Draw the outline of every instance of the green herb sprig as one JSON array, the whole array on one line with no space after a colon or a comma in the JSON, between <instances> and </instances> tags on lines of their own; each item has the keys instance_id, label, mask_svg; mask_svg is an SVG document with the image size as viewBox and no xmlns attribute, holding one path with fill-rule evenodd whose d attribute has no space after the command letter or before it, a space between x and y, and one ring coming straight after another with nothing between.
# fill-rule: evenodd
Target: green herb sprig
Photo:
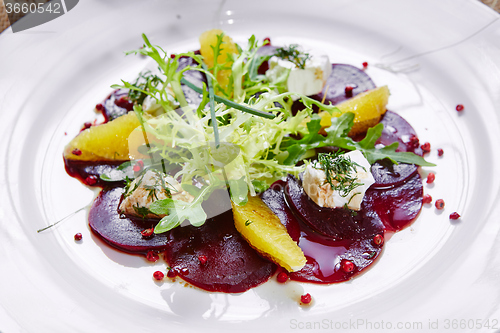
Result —
<instances>
[{"instance_id":1,"label":"green herb sprig","mask_svg":"<svg viewBox=\"0 0 500 333\"><path fill-rule=\"evenodd\" d=\"M347 156L339 151L334 153L322 153L318 154L318 162L321 168L325 172L326 178L326 182L330 185L332 190L339 192L340 196L347 197L351 191L364 184L358 182L356 177L357 167L362 167L366 172L365 168L354 162Z\"/></svg>"},{"instance_id":2,"label":"green herb sprig","mask_svg":"<svg viewBox=\"0 0 500 333\"><path fill-rule=\"evenodd\" d=\"M220 103L222 103L232 108L258 116L270 119L274 119L276 116L271 113L265 112L243 105L219 96L214 95L214 100ZM202 95L203 90L184 78L182 77L181 82Z\"/></svg>"},{"instance_id":3,"label":"green herb sprig","mask_svg":"<svg viewBox=\"0 0 500 333\"><path fill-rule=\"evenodd\" d=\"M288 45L290 46L277 48L274 54L280 58L291 62L301 69L305 69L306 61L312 57L307 53L301 52L299 45L295 44Z\"/></svg>"}]
</instances>

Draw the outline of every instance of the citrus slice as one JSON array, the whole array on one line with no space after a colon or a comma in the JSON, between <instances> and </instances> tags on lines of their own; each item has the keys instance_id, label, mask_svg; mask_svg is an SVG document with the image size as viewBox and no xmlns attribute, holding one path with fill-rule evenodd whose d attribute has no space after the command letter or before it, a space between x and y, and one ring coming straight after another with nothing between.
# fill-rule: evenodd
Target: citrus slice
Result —
<instances>
[{"instance_id":1,"label":"citrus slice","mask_svg":"<svg viewBox=\"0 0 500 333\"><path fill-rule=\"evenodd\" d=\"M134 112L129 113L106 123L97 126L93 126L83 131L71 141L69 142L64 151L64 158L72 160L97 161L104 161L129 160L129 151L128 138L131 132L140 125L139 121Z\"/></svg>"},{"instance_id":2,"label":"citrus slice","mask_svg":"<svg viewBox=\"0 0 500 333\"><path fill-rule=\"evenodd\" d=\"M239 206L233 203L233 209L234 221L236 228L249 244L261 254L291 272L297 271L304 267L306 263L306 258L297 243L292 240L285 227L278 218L258 196L249 197L248 202L243 206Z\"/></svg>"},{"instance_id":3,"label":"citrus slice","mask_svg":"<svg viewBox=\"0 0 500 333\"><path fill-rule=\"evenodd\" d=\"M381 117L386 111L386 107L390 93L387 86L382 86L359 94L354 97L336 105L342 113L351 112L355 114L353 127L349 133L350 136L365 133L367 129L374 126L379 122ZM322 117L321 121L322 129L331 126L331 116L328 112L324 111L318 114Z\"/></svg>"},{"instance_id":4,"label":"citrus slice","mask_svg":"<svg viewBox=\"0 0 500 333\"><path fill-rule=\"evenodd\" d=\"M217 46L218 36L224 33L219 29L212 29L201 34L199 38L200 46L200 52L204 59L205 64L211 69L214 65L214 52L213 47ZM229 67L233 64L228 59L228 55L234 54L238 54L238 50L236 45L228 35L224 35L222 40L223 42L220 47L220 52L216 62L219 64L226 64L225 67ZM229 78L231 74L231 69L225 69L218 72L217 78L218 83L225 89L229 83Z\"/></svg>"}]
</instances>

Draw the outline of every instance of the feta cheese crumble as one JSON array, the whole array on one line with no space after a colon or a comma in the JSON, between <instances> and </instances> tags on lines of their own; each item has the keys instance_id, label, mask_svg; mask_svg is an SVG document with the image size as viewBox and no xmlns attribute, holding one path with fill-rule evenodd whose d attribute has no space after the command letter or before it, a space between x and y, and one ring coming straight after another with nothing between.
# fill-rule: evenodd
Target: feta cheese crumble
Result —
<instances>
[{"instance_id":1,"label":"feta cheese crumble","mask_svg":"<svg viewBox=\"0 0 500 333\"><path fill-rule=\"evenodd\" d=\"M327 79L331 73L332 66L327 55L323 54L313 54L306 60L304 69L298 68L297 65L290 61L282 59L276 56L271 57L269 61L269 69L266 73L266 75L271 82L278 82L286 79L287 91L302 94L308 96L320 93Z\"/></svg>"},{"instance_id":2,"label":"feta cheese crumble","mask_svg":"<svg viewBox=\"0 0 500 333\"><path fill-rule=\"evenodd\" d=\"M124 214L129 215L143 217L159 217L149 211L151 204L156 201L171 198L175 200L179 200L191 203L195 198L190 194L181 188L181 184L176 181L173 177L165 175L159 172L149 170L141 176L132 181L119 207L119 211ZM160 215L161 218L166 215Z\"/></svg>"},{"instance_id":3,"label":"feta cheese crumble","mask_svg":"<svg viewBox=\"0 0 500 333\"><path fill-rule=\"evenodd\" d=\"M306 168L303 178L303 187L308 196L317 204L321 207L326 207L333 208L346 206L350 209L358 211L366 191L375 181L370 170L370 165L366 159L360 151L356 150L347 153L342 156L349 159L354 165L356 172L350 172L349 176L355 178L358 185L346 194L332 188L331 184L327 180L326 174L318 162L309 164Z\"/></svg>"}]
</instances>

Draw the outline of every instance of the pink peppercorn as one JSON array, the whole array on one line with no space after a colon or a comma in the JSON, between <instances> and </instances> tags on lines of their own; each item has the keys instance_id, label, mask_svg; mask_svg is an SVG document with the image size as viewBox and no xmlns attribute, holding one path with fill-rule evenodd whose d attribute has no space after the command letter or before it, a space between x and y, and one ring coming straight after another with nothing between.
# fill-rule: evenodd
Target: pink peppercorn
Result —
<instances>
[{"instance_id":1,"label":"pink peppercorn","mask_svg":"<svg viewBox=\"0 0 500 333\"><path fill-rule=\"evenodd\" d=\"M422 146L421 144L421 148L424 153L429 153L431 149L431 146L429 142L424 143Z\"/></svg>"},{"instance_id":2,"label":"pink peppercorn","mask_svg":"<svg viewBox=\"0 0 500 333\"><path fill-rule=\"evenodd\" d=\"M379 246L383 244L384 240L383 236L379 234L375 235L373 239L373 243L377 246Z\"/></svg>"},{"instance_id":3,"label":"pink peppercorn","mask_svg":"<svg viewBox=\"0 0 500 333\"><path fill-rule=\"evenodd\" d=\"M304 304L309 304L312 300L312 298L310 294L308 293L306 294L301 296L301 302Z\"/></svg>"},{"instance_id":4,"label":"pink peppercorn","mask_svg":"<svg viewBox=\"0 0 500 333\"><path fill-rule=\"evenodd\" d=\"M443 156L444 152L443 149L440 148L436 151L438 152L438 156Z\"/></svg>"},{"instance_id":5,"label":"pink peppercorn","mask_svg":"<svg viewBox=\"0 0 500 333\"><path fill-rule=\"evenodd\" d=\"M208 259L207 256L203 255L199 255L198 258L201 264L204 265L206 264Z\"/></svg>"},{"instance_id":6,"label":"pink peppercorn","mask_svg":"<svg viewBox=\"0 0 500 333\"><path fill-rule=\"evenodd\" d=\"M456 111L457 111L459 112L464 110L464 105L462 104L458 104L456 107Z\"/></svg>"},{"instance_id":7,"label":"pink peppercorn","mask_svg":"<svg viewBox=\"0 0 500 333\"><path fill-rule=\"evenodd\" d=\"M154 232L154 229L152 228L147 228L149 229L145 229L141 231L141 235L146 238L152 236Z\"/></svg>"},{"instance_id":8,"label":"pink peppercorn","mask_svg":"<svg viewBox=\"0 0 500 333\"><path fill-rule=\"evenodd\" d=\"M431 172L427 175L426 183L427 182L429 184L433 183L435 179L435 174Z\"/></svg>"},{"instance_id":9,"label":"pink peppercorn","mask_svg":"<svg viewBox=\"0 0 500 333\"><path fill-rule=\"evenodd\" d=\"M93 175L92 175L85 177L85 181L84 181L86 185L91 186L95 185L97 182L97 177Z\"/></svg>"},{"instance_id":10,"label":"pink peppercorn","mask_svg":"<svg viewBox=\"0 0 500 333\"><path fill-rule=\"evenodd\" d=\"M367 68L368 66L368 62L363 62L362 64L363 68Z\"/></svg>"},{"instance_id":11,"label":"pink peppercorn","mask_svg":"<svg viewBox=\"0 0 500 333\"><path fill-rule=\"evenodd\" d=\"M176 277L177 275L177 270L173 268L172 268L170 269L169 269L167 273L167 277L172 278Z\"/></svg>"},{"instance_id":12,"label":"pink peppercorn","mask_svg":"<svg viewBox=\"0 0 500 333\"><path fill-rule=\"evenodd\" d=\"M277 281L281 283L285 283L288 279L289 278L288 274L284 272L280 272L277 277Z\"/></svg>"},{"instance_id":13,"label":"pink peppercorn","mask_svg":"<svg viewBox=\"0 0 500 333\"><path fill-rule=\"evenodd\" d=\"M353 271L355 267L354 263L352 261L348 260L343 260L341 264L341 267L344 272L348 273Z\"/></svg>"},{"instance_id":14,"label":"pink peppercorn","mask_svg":"<svg viewBox=\"0 0 500 333\"><path fill-rule=\"evenodd\" d=\"M456 220L460 218L460 215L456 212L454 212L450 214L449 218L452 220Z\"/></svg>"},{"instance_id":15,"label":"pink peppercorn","mask_svg":"<svg viewBox=\"0 0 500 333\"><path fill-rule=\"evenodd\" d=\"M432 202L432 198L431 195L427 194L426 193L423 197L422 202L424 204L429 204Z\"/></svg>"},{"instance_id":16,"label":"pink peppercorn","mask_svg":"<svg viewBox=\"0 0 500 333\"><path fill-rule=\"evenodd\" d=\"M158 281L161 281L164 277L164 273L163 273L160 271L155 271L153 274L154 279Z\"/></svg>"},{"instance_id":17,"label":"pink peppercorn","mask_svg":"<svg viewBox=\"0 0 500 333\"><path fill-rule=\"evenodd\" d=\"M349 98L352 97L353 97L353 89L356 88L352 85L346 85L345 88L345 97Z\"/></svg>"},{"instance_id":18,"label":"pink peppercorn","mask_svg":"<svg viewBox=\"0 0 500 333\"><path fill-rule=\"evenodd\" d=\"M80 233L76 233L74 236L74 240L77 241L83 240L82 239L82 234Z\"/></svg>"},{"instance_id":19,"label":"pink peppercorn","mask_svg":"<svg viewBox=\"0 0 500 333\"><path fill-rule=\"evenodd\" d=\"M436 199L435 206L438 210L439 210L443 209L445 205L445 203L443 199L438 199L437 201Z\"/></svg>"},{"instance_id":20,"label":"pink peppercorn","mask_svg":"<svg viewBox=\"0 0 500 333\"><path fill-rule=\"evenodd\" d=\"M152 251L148 251L146 255L146 259L151 262L157 262L155 261L159 260L159 256L156 252Z\"/></svg>"}]
</instances>

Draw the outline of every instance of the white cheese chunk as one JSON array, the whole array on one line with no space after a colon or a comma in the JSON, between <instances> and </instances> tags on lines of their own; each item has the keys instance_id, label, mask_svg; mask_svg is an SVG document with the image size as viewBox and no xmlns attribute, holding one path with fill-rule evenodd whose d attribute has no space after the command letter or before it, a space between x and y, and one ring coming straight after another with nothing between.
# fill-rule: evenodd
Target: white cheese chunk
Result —
<instances>
[{"instance_id":1,"label":"white cheese chunk","mask_svg":"<svg viewBox=\"0 0 500 333\"><path fill-rule=\"evenodd\" d=\"M316 94L321 92L327 79L331 73L332 66L327 55L321 54L311 54L311 56L305 63L304 69L299 68L293 63L287 60L284 60L274 56L269 60L269 69L266 73L266 75L271 82L278 82L286 80L287 91L302 94L307 96Z\"/></svg>"},{"instance_id":2,"label":"white cheese chunk","mask_svg":"<svg viewBox=\"0 0 500 333\"><path fill-rule=\"evenodd\" d=\"M143 217L156 217L158 216L148 211L151 205L155 201L170 198L177 200L188 202L192 202L195 198L190 194L181 188L181 184L176 181L173 177L149 170L144 175L140 176L133 181L125 194L123 199L119 207L120 212L124 214ZM163 217L164 215L159 216Z\"/></svg>"},{"instance_id":3,"label":"white cheese chunk","mask_svg":"<svg viewBox=\"0 0 500 333\"><path fill-rule=\"evenodd\" d=\"M358 211L366 191L375 181L370 170L370 165L366 159L360 151L354 150L343 155L360 166L355 166L356 172L351 172L349 176L355 176L356 182L361 184L350 191L346 196L342 196L340 192L332 189L331 185L326 180L326 176L324 171L318 167L320 163L312 163L308 165L303 176L303 187L308 196L317 204L322 207L328 207L333 208L346 206L350 209Z\"/></svg>"}]
</instances>

